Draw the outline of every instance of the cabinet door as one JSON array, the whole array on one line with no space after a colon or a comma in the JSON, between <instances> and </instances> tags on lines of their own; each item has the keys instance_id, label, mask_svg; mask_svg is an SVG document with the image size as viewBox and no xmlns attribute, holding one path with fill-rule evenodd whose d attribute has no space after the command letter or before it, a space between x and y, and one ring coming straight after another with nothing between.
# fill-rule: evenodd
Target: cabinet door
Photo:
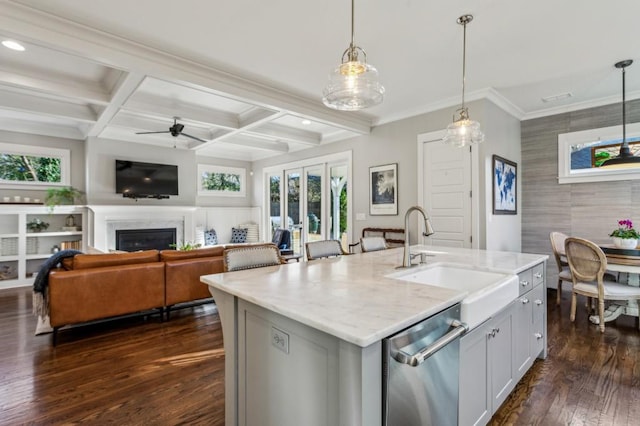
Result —
<instances>
[{"instance_id":1,"label":"cabinet door","mask_svg":"<svg viewBox=\"0 0 640 426\"><path fill-rule=\"evenodd\" d=\"M546 335L545 322L544 320L546 311L545 302L545 286L539 285L531 292L533 324L531 334L531 352L532 358L540 356L544 358L544 354L541 355L544 349Z\"/></svg>"},{"instance_id":2,"label":"cabinet door","mask_svg":"<svg viewBox=\"0 0 640 426\"><path fill-rule=\"evenodd\" d=\"M513 311L514 320L513 341L513 350L514 360L513 364L515 369L514 374L515 378L519 380L529 368L532 362L531 351L531 335L533 302L531 301L532 292L530 292L520 297L514 302Z\"/></svg>"},{"instance_id":3,"label":"cabinet door","mask_svg":"<svg viewBox=\"0 0 640 426\"><path fill-rule=\"evenodd\" d=\"M460 426L466 426L479 424L484 425L490 420L492 414L491 409L491 400L489 392L488 351L488 331L494 327L491 325L483 325L463 336L460 342L459 421Z\"/></svg>"},{"instance_id":4,"label":"cabinet door","mask_svg":"<svg viewBox=\"0 0 640 426\"><path fill-rule=\"evenodd\" d=\"M507 308L507 309L497 316L493 322L493 327L490 331L488 339L489 354L492 406L493 411L497 410L515 386L513 362L513 350L512 337L514 328L513 325L513 311L514 303Z\"/></svg>"}]
</instances>

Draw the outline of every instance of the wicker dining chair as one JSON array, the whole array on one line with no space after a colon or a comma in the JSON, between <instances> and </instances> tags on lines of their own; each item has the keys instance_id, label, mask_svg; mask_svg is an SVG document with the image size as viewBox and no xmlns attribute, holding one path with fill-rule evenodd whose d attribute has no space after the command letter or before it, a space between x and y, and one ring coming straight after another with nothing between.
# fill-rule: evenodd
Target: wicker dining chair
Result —
<instances>
[{"instance_id":1,"label":"wicker dining chair","mask_svg":"<svg viewBox=\"0 0 640 426\"><path fill-rule=\"evenodd\" d=\"M251 245L244 247L237 247L226 249L223 253L223 267L224 272L229 272L255 268L278 265L286 263L281 257L278 247L274 244L263 244L261 245Z\"/></svg>"},{"instance_id":2,"label":"wicker dining chair","mask_svg":"<svg viewBox=\"0 0 640 426\"><path fill-rule=\"evenodd\" d=\"M572 280L571 273L565 253L565 241L569 236L560 232L551 232L550 237L551 245L558 269L557 295L556 300L557 305L560 305L561 301L562 287L564 281L572 285Z\"/></svg>"},{"instance_id":3,"label":"wicker dining chair","mask_svg":"<svg viewBox=\"0 0 640 426\"><path fill-rule=\"evenodd\" d=\"M307 260L313 260L321 258L331 257L335 256L348 255L343 249L341 244L339 240L322 240L318 241L309 242L305 243Z\"/></svg>"},{"instance_id":4,"label":"wicker dining chair","mask_svg":"<svg viewBox=\"0 0 640 426\"><path fill-rule=\"evenodd\" d=\"M565 251L572 277L573 284L570 320L575 321L577 298L578 294L598 300L598 314L600 331L604 332L605 328L604 313L605 300L621 300L640 299L640 288L604 279L607 263L606 256L600 247L593 242L580 238L570 237L565 240Z\"/></svg>"},{"instance_id":5,"label":"wicker dining chair","mask_svg":"<svg viewBox=\"0 0 640 426\"><path fill-rule=\"evenodd\" d=\"M369 252L383 250L388 249L387 244L385 238L381 237L360 237L360 243L362 252Z\"/></svg>"}]
</instances>

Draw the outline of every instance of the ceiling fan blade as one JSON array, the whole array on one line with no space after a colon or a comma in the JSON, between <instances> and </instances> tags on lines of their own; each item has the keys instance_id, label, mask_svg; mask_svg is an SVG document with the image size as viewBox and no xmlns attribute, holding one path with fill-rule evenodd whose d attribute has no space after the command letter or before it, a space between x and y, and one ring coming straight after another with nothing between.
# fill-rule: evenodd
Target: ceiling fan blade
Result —
<instances>
[{"instance_id":1,"label":"ceiling fan blade","mask_svg":"<svg viewBox=\"0 0 640 426\"><path fill-rule=\"evenodd\" d=\"M152 131L150 132L136 132L136 134L154 134L167 133L171 133L168 131Z\"/></svg>"},{"instance_id":2,"label":"ceiling fan blade","mask_svg":"<svg viewBox=\"0 0 640 426\"><path fill-rule=\"evenodd\" d=\"M206 143L208 141L199 138L185 133L181 133L182 136L186 136L187 137L198 141L202 143Z\"/></svg>"}]
</instances>

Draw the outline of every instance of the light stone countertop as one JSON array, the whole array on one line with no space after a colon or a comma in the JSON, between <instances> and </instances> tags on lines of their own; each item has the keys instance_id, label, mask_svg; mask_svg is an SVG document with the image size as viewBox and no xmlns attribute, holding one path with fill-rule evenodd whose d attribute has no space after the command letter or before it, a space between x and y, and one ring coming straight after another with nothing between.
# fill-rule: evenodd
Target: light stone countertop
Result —
<instances>
[{"instance_id":1,"label":"light stone countertop","mask_svg":"<svg viewBox=\"0 0 640 426\"><path fill-rule=\"evenodd\" d=\"M202 276L201 281L217 289L364 348L462 300L468 293L455 290L397 280L384 277L398 271L395 267L402 263L403 248L387 250L255 269ZM427 264L443 262L498 272L516 274L547 259L548 255L541 255L417 245L411 247L411 253L428 251Z\"/></svg>"}]
</instances>

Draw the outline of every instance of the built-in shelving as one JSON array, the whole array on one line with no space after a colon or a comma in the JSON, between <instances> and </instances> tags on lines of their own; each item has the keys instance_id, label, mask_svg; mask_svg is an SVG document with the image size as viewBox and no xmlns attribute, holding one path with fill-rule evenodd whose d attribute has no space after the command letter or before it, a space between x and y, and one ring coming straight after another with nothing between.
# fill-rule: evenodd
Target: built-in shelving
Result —
<instances>
[{"instance_id":1,"label":"built-in shelving","mask_svg":"<svg viewBox=\"0 0 640 426\"><path fill-rule=\"evenodd\" d=\"M82 206L58 206L52 212L46 207L39 205L0 205L0 289L32 285L34 274L38 272L42 264L55 251L70 246L74 246L81 250L86 250L85 230L87 226L86 208ZM49 224L47 229L40 232L34 232L27 229L27 224L34 219L39 219Z\"/></svg>"}]
</instances>

